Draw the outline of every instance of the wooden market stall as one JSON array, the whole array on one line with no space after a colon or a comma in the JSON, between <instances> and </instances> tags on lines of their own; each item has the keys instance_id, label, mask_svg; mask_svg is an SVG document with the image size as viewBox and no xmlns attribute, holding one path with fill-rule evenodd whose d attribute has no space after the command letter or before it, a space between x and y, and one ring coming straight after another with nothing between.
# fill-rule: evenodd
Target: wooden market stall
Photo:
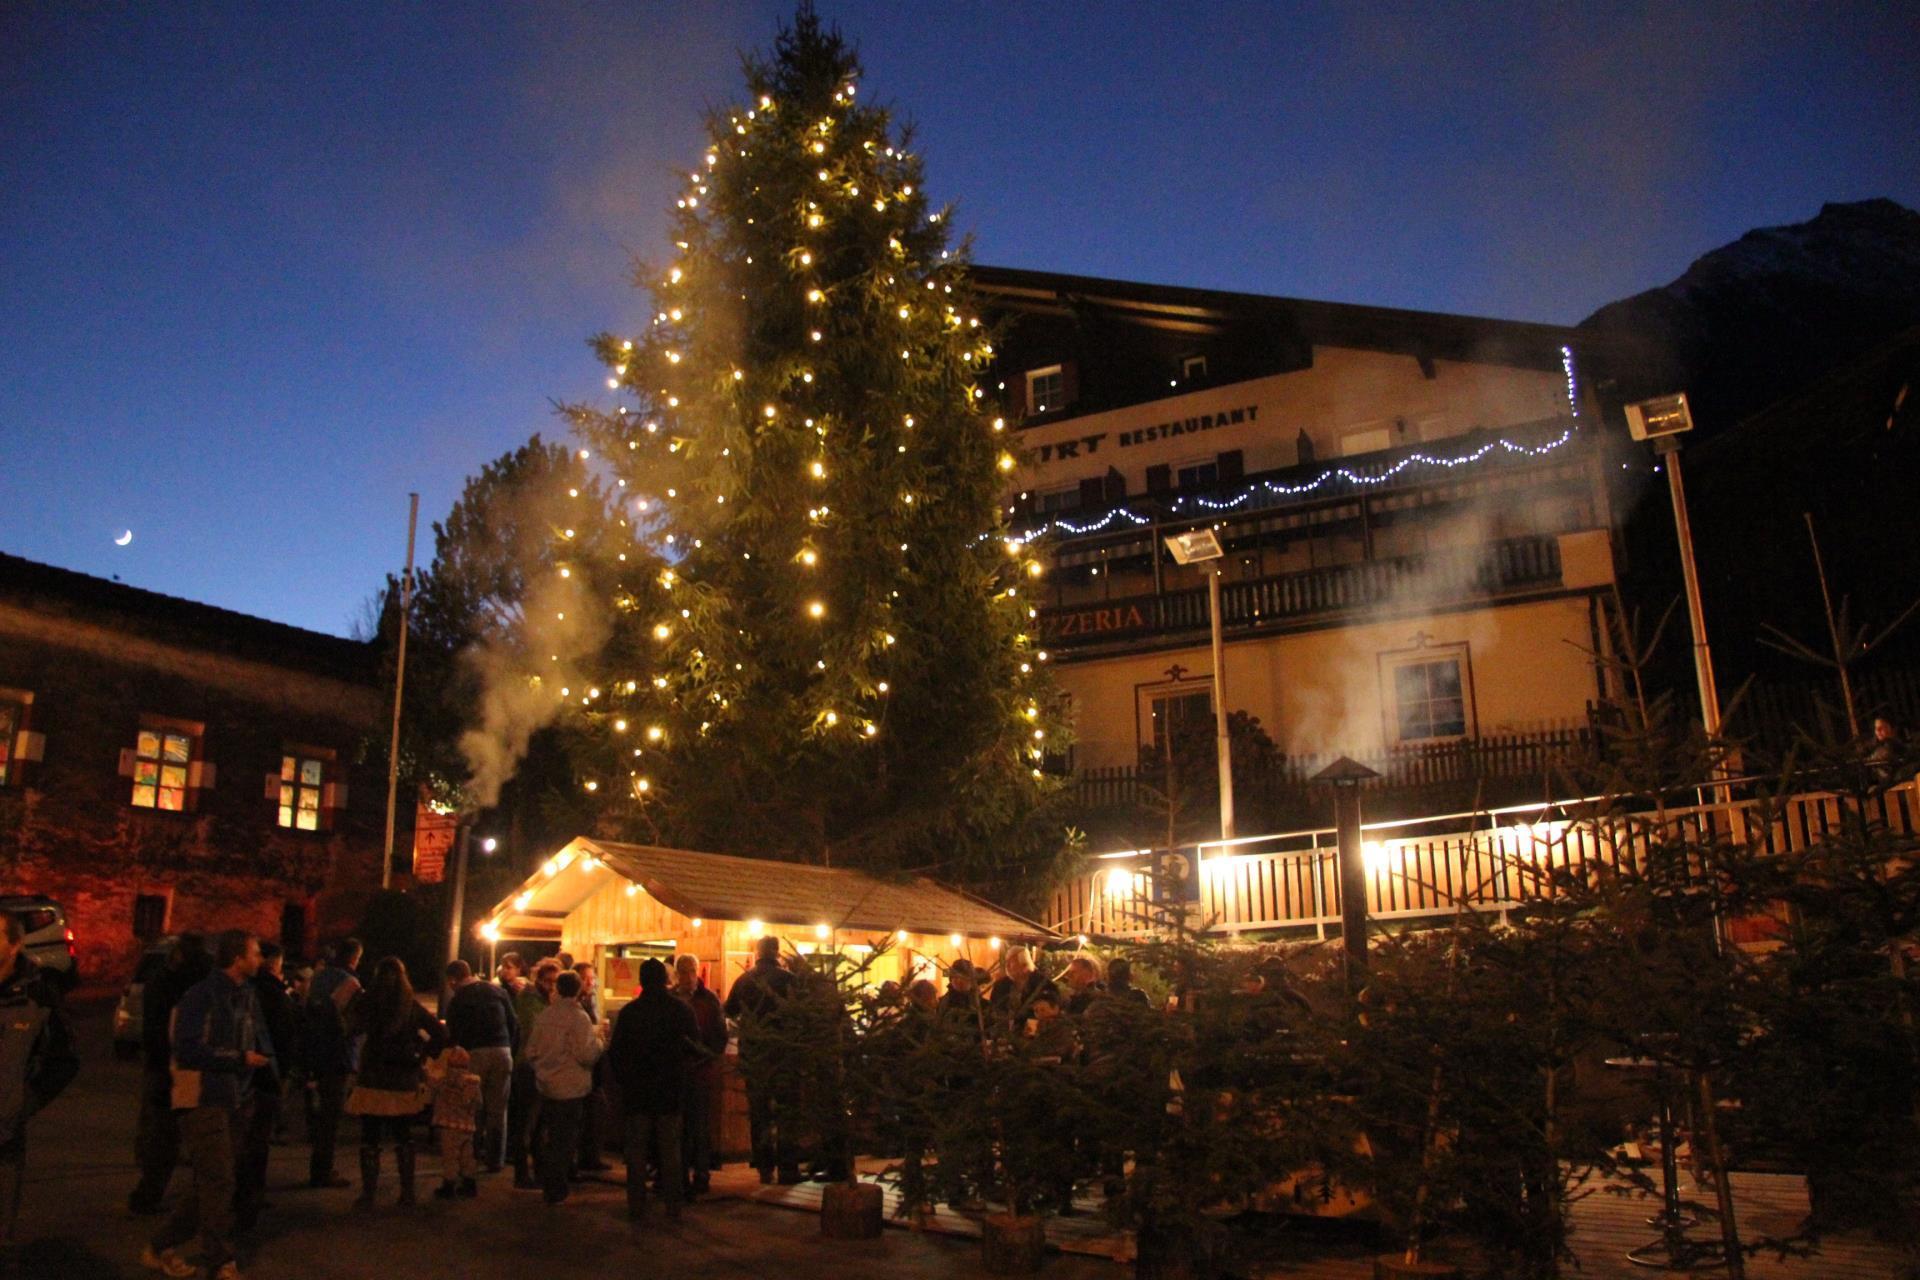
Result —
<instances>
[{"instance_id":1,"label":"wooden market stall","mask_svg":"<svg viewBox=\"0 0 1920 1280\"><path fill-rule=\"evenodd\" d=\"M481 922L480 934L497 945L548 942L597 967L601 1008L610 1015L637 994L639 965L651 956L669 963L682 952L698 957L706 985L723 998L748 965L760 937L777 936L787 952L833 951L856 957L886 946L868 973L872 984L936 976L957 957L991 968L1009 944L1050 942L1059 936L1044 926L923 876L887 881L860 871L581 838L559 850ZM737 1088L729 1087L721 1148L738 1152L746 1131Z\"/></svg>"}]
</instances>

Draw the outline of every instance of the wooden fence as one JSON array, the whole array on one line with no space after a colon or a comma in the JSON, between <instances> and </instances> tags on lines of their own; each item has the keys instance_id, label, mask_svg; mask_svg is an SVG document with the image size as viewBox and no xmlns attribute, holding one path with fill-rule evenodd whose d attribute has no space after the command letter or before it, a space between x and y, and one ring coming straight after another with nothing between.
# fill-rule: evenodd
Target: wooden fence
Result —
<instances>
[{"instance_id":1,"label":"wooden fence","mask_svg":"<svg viewBox=\"0 0 1920 1280\"><path fill-rule=\"evenodd\" d=\"M1693 803L1656 811L1568 819L1565 814L1578 805L1527 806L1366 823L1362 827L1369 918L1392 921L1448 917L1463 907L1498 913L1551 894L1563 873L1577 878L1594 869L1642 865L1653 842L1739 840L1772 854L1804 850L1842 831L1853 801L1828 792L1812 792L1768 803L1749 798ZM1341 918L1335 833L1329 826L1174 851L1186 866L1198 865L1194 913L1214 932L1234 934L1244 930L1314 931L1320 937ZM1046 922L1065 933L1126 937L1148 934L1169 907L1155 895L1177 881L1155 870L1163 861L1144 850L1093 858L1092 869L1055 890ZM1865 820L1920 843L1920 795L1911 779L1872 799Z\"/></svg>"}]
</instances>

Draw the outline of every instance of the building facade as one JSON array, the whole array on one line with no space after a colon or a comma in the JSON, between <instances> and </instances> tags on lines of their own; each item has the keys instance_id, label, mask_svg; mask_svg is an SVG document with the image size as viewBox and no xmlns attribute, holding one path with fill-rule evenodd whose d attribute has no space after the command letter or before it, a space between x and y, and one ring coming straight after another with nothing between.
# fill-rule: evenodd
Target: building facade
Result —
<instances>
[{"instance_id":1,"label":"building facade","mask_svg":"<svg viewBox=\"0 0 1920 1280\"><path fill-rule=\"evenodd\" d=\"M10 893L46 893L66 906L83 982L118 981L130 972L145 944L170 933L245 927L302 954L321 936L350 926L379 882L383 778L355 776L354 760L383 718L377 668L371 647L0 554L0 889Z\"/></svg>"},{"instance_id":2,"label":"building facade","mask_svg":"<svg viewBox=\"0 0 1920 1280\"><path fill-rule=\"evenodd\" d=\"M1046 573L1030 582L1037 627L1077 726L1072 766L1083 775L1134 769L1185 722L1214 720L1206 566L1176 564L1164 537L1210 528L1224 549L1221 596L1227 709L1251 714L1288 760L1328 760L1344 753L1372 763L1490 741L1559 740L1584 731L1602 683L1616 557L1606 444L1573 331L1551 326L982 268L977 282L1004 329L994 366L1009 436L1025 455L1007 499L1021 554L1038 554Z\"/></svg>"}]
</instances>

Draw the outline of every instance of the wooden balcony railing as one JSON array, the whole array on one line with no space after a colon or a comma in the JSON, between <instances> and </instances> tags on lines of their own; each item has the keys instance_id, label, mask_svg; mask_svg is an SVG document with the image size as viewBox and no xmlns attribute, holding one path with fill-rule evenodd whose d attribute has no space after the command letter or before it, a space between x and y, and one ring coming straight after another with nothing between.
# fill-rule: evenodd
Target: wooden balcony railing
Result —
<instances>
[{"instance_id":1,"label":"wooden balcony railing","mask_svg":"<svg viewBox=\"0 0 1920 1280\"><path fill-rule=\"evenodd\" d=\"M1428 604L1493 597L1510 592L1558 585L1561 575L1558 539L1551 536L1534 536L1304 571L1222 585L1222 626L1228 629L1254 628L1299 619L1389 606L1402 600ZM1093 604L1043 608L1039 613L1045 642L1058 648L1160 633L1206 630L1209 626L1207 590L1195 588L1123 598Z\"/></svg>"},{"instance_id":2,"label":"wooden balcony railing","mask_svg":"<svg viewBox=\"0 0 1920 1280\"><path fill-rule=\"evenodd\" d=\"M1771 803L1742 798L1668 808L1660 818L1648 813L1569 821L1566 808L1537 805L1364 824L1363 835L1369 917L1382 920L1442 919L1463 908L1497 913L1552 894L1559 874L1642 863L1654 841L1743 840L1769 854L1801 851L1844 830L1851 801L1829 792L1809 792ZM1322 936L1342 918L1334 830L1317 828L1177 851L1183 861L1199 866L1194 916L1212 931L1229 935L1248 930L1311 931ZM1154 894L1168 879L1154 875L1152 855L1126 854L1095 858L1090 869L1059 886L1052 896L1046 923L1065 932L1127 938L1151 933L1169 907ZM1920 846L1920 795L1910 780L1871 799L1865 819Z\"/></svg>"}]
</instances>

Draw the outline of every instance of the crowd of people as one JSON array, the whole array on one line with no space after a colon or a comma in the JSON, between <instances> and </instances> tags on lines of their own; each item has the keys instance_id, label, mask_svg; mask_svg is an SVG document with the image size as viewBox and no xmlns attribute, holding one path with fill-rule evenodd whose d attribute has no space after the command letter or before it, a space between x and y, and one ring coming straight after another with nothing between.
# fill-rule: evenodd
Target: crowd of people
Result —
<instances>
[{"instance_id":1,"label":"crowd of people","mask_svg":"<svg viewBox=\"0 0 1920 1280\"><path fill-rule=\"evenodd\" d=\"M358 1211L375 1207L390 1150L398 1206L415 1206L418 1154L429 1132L442 1169L436 1199L475 1198L482 1175L512 1170L514 1184L558 1206L581 1175L603 1169L610 1145L624 1149L628 1215L642 1221L656 1192L670 1221L710 1186L724 1057L733 1025L744 1057L775 1027L797 979L776 938L766 937L723 1001L706 985L696 956L646 960L638 967L638 989L611 1020L602 1016L593 965L563 954L529 963L516 952L501 956L490 981L459 959L446 966L436 1014L429 1013L399 957L382 957L363 979L361 943L347 938L317 967L288 970L281 948L241 929L213 936L181 935L142 994L142 1078L134 1149L140 1175L127 1203L134 1214L166 1215L139 1260L163 1277L238 1280L235 1237L256 1227L264 1210L270 1149L303 1117L311 1189L354 1187L335 1165L339 1130L349 1118L359 1125ZM0 1229L13 1241L28 1118L70 1083L80 1065L58 990L24 953L18 921L0 918ZM997 977L955 960L944 993L929 979L884 986L874 998L899 1011L1029 1026L1083 1011L1097 995L1146 1003L1120 959L1103 976L1092 957L1076 957L1056 983L1038 971L1025 948L1013 947ZM763 1182L800 1181L800 1127L778 1082L749 1072L747 1093L753 1164ZM191 1185L167 1212L167 1185L183 1164ZM599 1117L618 1110L626 1130L611 1144Z\"/></svg>"},{"instance_id":2,"label":"crowd of people","mask_svg":"<svg viewBox=\"0 0 1920 1280\"><path fill-rule=\"evenodd\" d=\"M624 1113L628 1214L644 1220L652 1185L673 1220L687 1199L707 1192L713 1168L720 1060L729 1041L726 1016L692 955L640 964L637 992L611 1021L601 1015L593 965L564 954L530 963L508 952L489 981L459 959L446 966L437 1015L427 1011L401 958L385 956L362 978L363 945L347 938L316 968L287 972L281 949L238 930L213 940L185 934L171 947L165 968L142 992L143 1066L136 1144L140 1177L128 1200L133 1213L159 1215L172 1174L185 1164L192 1184L141 1253L143 1266L177 1280L205 1271L216 1280L238 1280L234 1237L255 1227L263 1210L269 1150L290 1132L289 1114L301 1114L310 1151L307 1185L315 1190L355 1186L335 1165L341 1125L358 1122L358 1210L374 1208L390 1151L397 1206L415 1206L418 1156L428 1128L441 1165L438 1199L474 1198L482 1175L512 1169L515 1188L539 1190L549 1204L563 1203L580 1175L607 1169L601 1114L610 1096ZM48 1097L64 1081L45 1078Z\"/></svg>"}]
</instances>

